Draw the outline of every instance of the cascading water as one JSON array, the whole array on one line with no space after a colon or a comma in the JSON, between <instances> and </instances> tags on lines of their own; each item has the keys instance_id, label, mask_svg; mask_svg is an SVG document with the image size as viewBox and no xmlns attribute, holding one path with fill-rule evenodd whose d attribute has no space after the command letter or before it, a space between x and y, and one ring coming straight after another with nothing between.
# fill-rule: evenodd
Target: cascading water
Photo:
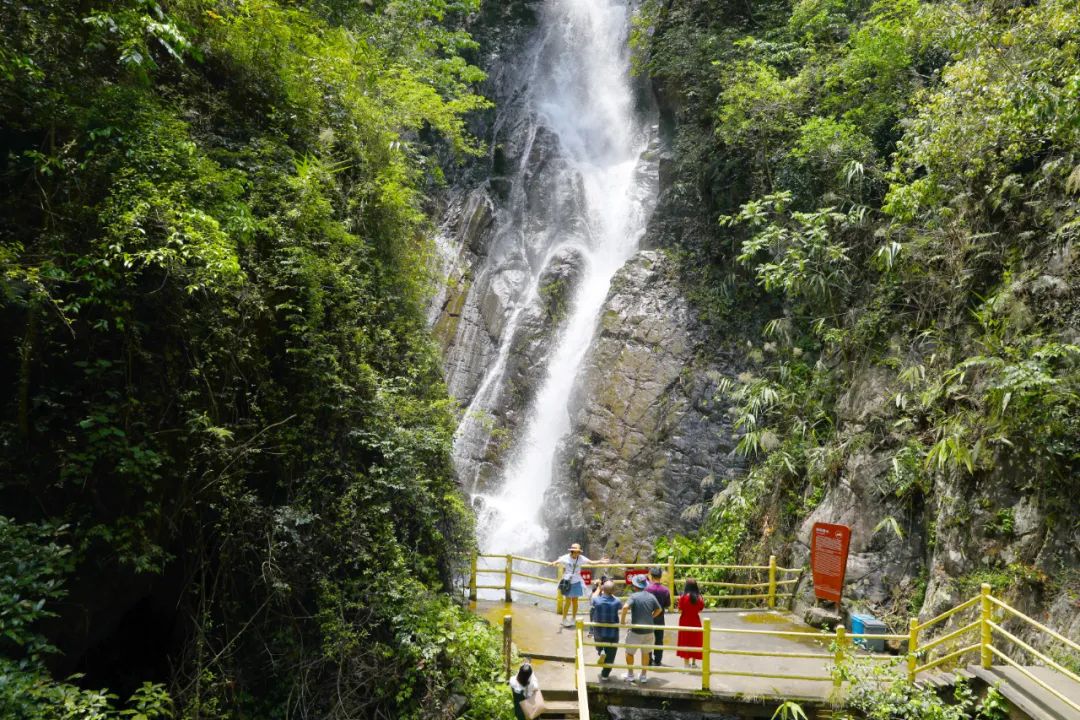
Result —
<instances>
[{"instance_id":1,"label":"cascading water","mask_svg":"<svg viewBox=\"0 0 1080 720\"><path fill-rule=\"evenodd\" d=\"M527 93L515 120L503 120L516 135L521 157L491 244L484 278L490 287L500 282L515 285L501 314L503 324L499 343L455 438L455 459L466 484L476 492L481 546L487 551L542 555L547 534L542 518L544 493L550 485L558 443L570 429L568 406L578 373L594 335L599 315L615 272L635 253L654 203L657 169L649 145L655 141L655 127L636 110L629 72L628 30L631 11L627 0L548 0L541 12L537 35L517 76ZM506 382L506 369L523 311L539 299L540 279L551 258L571 247L579 261L576 289L551 346L544 373L517 433L499 479L488 492L478 486L475 458L478 446L487 439L484 423L477 419L499 402ZM534 144L547 143L545 152L535 152Z\"/></svg>"}]
</instances>

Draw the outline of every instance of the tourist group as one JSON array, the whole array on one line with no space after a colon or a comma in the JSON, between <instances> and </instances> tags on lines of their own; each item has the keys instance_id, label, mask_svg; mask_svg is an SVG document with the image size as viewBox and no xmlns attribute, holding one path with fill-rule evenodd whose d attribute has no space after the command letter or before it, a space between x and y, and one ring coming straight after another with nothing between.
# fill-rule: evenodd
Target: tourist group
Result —
<instances>
[{"instance_id":1,"label":"tourist group","mask_svg":"<svg viewBox=\"0 0 1080 720\"><path fill-rule=\"evenodd\" d=\"M629 614L630 625L622 639L629 668L623 680L646 684L648 667L662 665L663 650L643 646L664 646L665 609L671 606L671 592L662 582L662 569L655 567L650 569L648 578L644 575L631 576L632 593L623 600L615 596L616 584L604 574L591 588L589 620L600 625L591 629L603 666L599 679L608 682L620 641L620 625L626 625ZM579 544L573 543L566 554L551 563L564 567L559 589L566 600L561 623L565 628L574 624L578 610L578 602L585 594L585 583L581 574L582 567L596 563L608 564L607 557L594 562L583 555ZM702 627L700 614L706 605L694 579L688 578L678 599L679 628ZM703 642L701 631L679 629L676 654L689 667L694 667L702 657L701 649ZM639 649L641 657L640 675L634 676L635 655ZM654 630L638 629L639 625L653 625Z\"/></svg>"}]
</instances>

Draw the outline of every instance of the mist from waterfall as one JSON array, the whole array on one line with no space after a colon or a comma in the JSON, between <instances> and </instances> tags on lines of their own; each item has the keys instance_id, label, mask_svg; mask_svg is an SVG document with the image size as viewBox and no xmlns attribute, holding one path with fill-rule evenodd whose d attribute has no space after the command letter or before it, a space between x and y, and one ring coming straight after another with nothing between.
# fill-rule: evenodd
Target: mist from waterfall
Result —
<instances>
[{"instance_id":1,"label":"mist from waterfall","mask_svg":"<svg viewBox=\"0 0 1080 720\"><path fill-rule=\"evenodd\" d=\"M556 151L563 166L558 193L573 197L560 203L560 208L575 207L576 218L552 216L551 208L532 208L521 196L522 181L516 182L511 195L509 219L497 233L493 254L510 252L498 244L513 245L529 258L530 276L522 283L516 307L508 308L500 348L477 391L455 442L465 444L483 434L474 416L492 402L504 378L512 338L523 307L537 298L539 277L547 260L561 247L576 247L583 259L579 284L547 363L546 372L511 451L500 481L490 493L477 492L480 542L485 551L542 555L547 534L543 520L543 497L550 485L557 448L570 429L568 405L574 384L596 330L598 317L615 272L636 252L656 195L656 163L648 151L656 130L636 112L629 72L628 35L631 11L626 0L550 0L542 10L537 38L526 59L528 134L525 144L531 146L538 132L549 132L557 141ZM526 147L518 176L528 176L531 147Z\"/></svg>"}]
</instances>

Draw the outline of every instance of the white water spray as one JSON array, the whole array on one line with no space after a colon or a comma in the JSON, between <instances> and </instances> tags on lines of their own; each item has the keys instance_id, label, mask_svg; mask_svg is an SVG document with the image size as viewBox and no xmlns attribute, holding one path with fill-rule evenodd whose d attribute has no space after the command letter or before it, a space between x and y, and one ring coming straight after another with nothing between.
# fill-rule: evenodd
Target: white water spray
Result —
<instances>
[{"instance_id":1,"label":"white water spray","mask_svg":"<svg viewBox=\"0 0 1080 720\"><path fill-rule=\"evenodd\" d=\"M550 485L557 447L570 428L568 406L574 384L596 330L598 318L615 272L636 252L656 195L656 166L647 150L655 132L637 116L629 76L628 34L630 13L626 0L549 0L543 11L539 39L534 49L529 80L529 109L538 125L557 137L558 152L567 169L564 190L576 194L575 201L581 216L572 237L549 237L546 255L568 242L580 248L585 263L575 297L547 363L546 375L536 394L497 491L481 495L480 543L484 551L542 556L547 535L542 516L544 494ZM486 402L494 387L502 382L511 337L522 308L511 310L499 354L482 383L473 404ZM536 297L538 270L524 294L526 303ZM517 221L524 227L536 221L525 213ZM508 236L526 235L523 228ZM571 225L560 218L562 228Z\"/></svg>"}]
</instances>

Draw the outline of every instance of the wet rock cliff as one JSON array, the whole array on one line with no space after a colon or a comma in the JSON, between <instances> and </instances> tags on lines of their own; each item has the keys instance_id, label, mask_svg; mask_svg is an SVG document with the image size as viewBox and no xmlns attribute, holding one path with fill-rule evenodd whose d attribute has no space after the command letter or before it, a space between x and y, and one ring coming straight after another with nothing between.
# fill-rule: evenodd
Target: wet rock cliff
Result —
<instances>
[{"instance_id":1,"label":"wet rock cliff","mask_svg":"<svg viewBox=\"0 0 1080 720\"><path fill-rule=\"evenodd\" d=\"M712 497L741 467L734 455L735 439L726 407L715 398L718 380L736 372L734 355L706 347L694 313L678 286L675 265L660 251L642 251L618 272L603 308L598 332L579 378L572 413L572 429L561 448L555 481L549 493L547 506L558 509L551 523L561 540L583 535L593 551L627 559L650 557L656 536L694 531Z\"/></svg>"}]
</instances>

